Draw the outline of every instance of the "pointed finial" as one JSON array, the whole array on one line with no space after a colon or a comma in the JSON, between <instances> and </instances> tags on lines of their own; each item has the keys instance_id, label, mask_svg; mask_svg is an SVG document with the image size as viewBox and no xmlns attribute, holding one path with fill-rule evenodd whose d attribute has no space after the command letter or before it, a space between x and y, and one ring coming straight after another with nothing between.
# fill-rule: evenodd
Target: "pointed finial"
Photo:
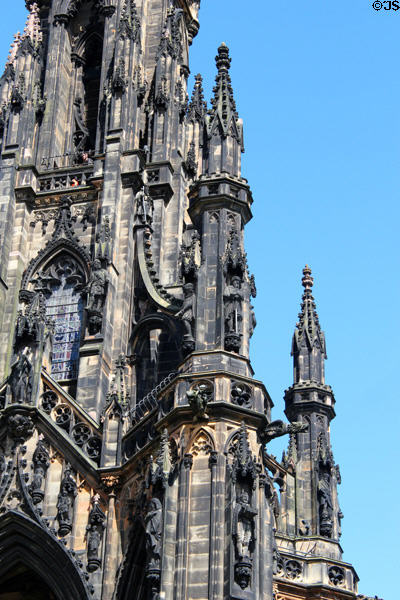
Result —
<instances>
[{"instance_id":1,"label":"pointed finial","mask_svg":"<svg viewBox=\"0 0 400 600\"><path fill-rule=\"evenodd\" d=\"M311 290L313 286L313 277L311 277L311 272L312 274L311 268L306 264L304 270L303 268L303 273L302 284L306 291L307 290Z\"/></svg>"},{"instance_id":2,"label":"pointed finial","mask_svg":"<svg viewBox=\"0 0 400 600\"><path fill-rule=\"evenodd\" d=\"M229 56L229 49L225 43L224 42L219 46L218 50L218 54L215 58L218 71L220 72L223 70L229 70L231 62L231 58Z\"/></svg>"},{"instance_id":3,"label":"pointed finial","mask_svg":"<svg viewBox=\"0 0 400 600\"><path fill-rule=\"evenodd\" d=\"M202 83L202 77L200 73L195 76L195 82L192 97L189 104L188 109L188 115L191 120L196 119L201 122L207 109L206 103L204 100L204 95Z\"/></svg>"}]
</instances>

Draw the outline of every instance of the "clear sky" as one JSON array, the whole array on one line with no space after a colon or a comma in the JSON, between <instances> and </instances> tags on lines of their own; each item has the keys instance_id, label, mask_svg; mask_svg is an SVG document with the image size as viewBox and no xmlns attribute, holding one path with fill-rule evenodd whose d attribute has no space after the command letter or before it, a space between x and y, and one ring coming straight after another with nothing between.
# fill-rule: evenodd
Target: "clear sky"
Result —
<instances>
[{"instance_id":1,"label":"clear sky","mask_svg":"<svg viewBox=\"0 0 400 600\"><path fill-rule=\"evenodd\" d=\"M214 55L222 40L230 47L232 59L231 75L239 114L244 119L246 152L243 158L243 172L254 192L253 220L247 227L247 248L250 268L255 274L259 294L255 302L258 323L252 345L252 362L258 378L264 381L275 403L274 419L282 418L284 389L292 383L290 346L301 297L301 269L309 262L315 278L314 294L328 346L327 381L335 390L337 416L332 425L333 452L343 474L339 492L344 515L342 544L346 561L353 563L360 577L360 592L389 600L398 600L399 475L398 347L400 286L399 215L400 76L399 71L400 10L374 10L371 0L305 0L301 2L293 0L202 0L200 32L191 49L191 73L201 72L205 79L206 96L209 100L215 74ZM13 32L23 28L26 13L23 0L4 3L0 25L0 46L4 64ZM282 441L270 450L280 458Z\"/></svg>"}]
</instances>

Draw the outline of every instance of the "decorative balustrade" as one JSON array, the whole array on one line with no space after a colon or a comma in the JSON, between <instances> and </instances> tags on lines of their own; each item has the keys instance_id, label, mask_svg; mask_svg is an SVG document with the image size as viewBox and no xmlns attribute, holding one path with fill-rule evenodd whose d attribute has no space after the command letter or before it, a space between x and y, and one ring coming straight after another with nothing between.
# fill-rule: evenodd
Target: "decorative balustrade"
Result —
<instances>
[{"instance_id":1,"label":"decorative balustrade","mask_svg":"<svg viewBox=\"0 0 400 600\"><path fill-rule=\"evenodd\" d=\"M63 154L47 157L42 157L40 164L41 171L54 171L67 168L88 166L94 163L92 159L94 152L92 151L87 151L76 153L68 152Z\"/></svg>"},{"instance_id":2,"label":"decorative balustrade","mask_svg":"<svg viewBox=\"0 0 400 600\"><path fill-rule=\"evenodd\" d=\"M133 426L140 421L143 417L151 411L158 406L158 398L160 394L173 380L178 374L178 371L173 371L165 378L152 390L131 410L131 421Z\"/></svg>"},{"instance_id":3,"label":"decorative balustrade","mask_svg":"<svg viewBox=\"0 0 400 600\"><path fill-rule=\"evenodd\" d=\"M76 408L58 393L47 386L41 397L40 407L55 423L59 427L65 431L69 436L82 450L89 458L98 463L100 459L102 443L100 437L97 433L94 426L80 414Z\"/></svg>"}]
</instances>

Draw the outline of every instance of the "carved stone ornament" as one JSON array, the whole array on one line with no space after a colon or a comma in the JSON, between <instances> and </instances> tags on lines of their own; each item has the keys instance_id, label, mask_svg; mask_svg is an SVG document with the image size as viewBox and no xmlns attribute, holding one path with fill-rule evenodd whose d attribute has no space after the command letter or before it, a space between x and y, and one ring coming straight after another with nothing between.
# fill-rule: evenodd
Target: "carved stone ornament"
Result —
<instances>
[{"instance_id":1,"label":"carved stone ornament","mask_svg":"<svg viewBox=\"0 0 400 600\"><path fill-rule=\"evenodd\" d=\"M145 517L146 547L147 562L146 573L146 578L151 595L151 598L155 598L155 595L158 594L160 587L161 573L160 566L161 560L162 538L163 514L163 509L161 501L157 498L152 498L149 503L148 511Z\"/></svg>"},{"instance_id":2,"label":"carved stone ornament","mask_svg":"<svg viewBox=\"0 0 400 600\"><path fill-rule=\"evenodd\" d=\"M288 560L286 561L285 562L285 569L286 577L293 580L297 579L301 576L302 572L302 567L301 563L295 560Z\"/></svg>"},{"instance_id":3,"label":"carved stone ornament","mask_svg":"<svg viewBox=\"0 0 400 600\"><path fill-rule=\"evenodd\" d=\"M194 330L196 297L194 285L191 283L187 283L183 286L184 298L182 309L176 313L176 317L181 319L183 324L184 330L183 342L182 346L185 353L190 352L195 349Z\"/></svg>"},{"instance_id":4,"label":"carved stone ornament","mask_svg":"<svg viewBox=\"0 0 400 600\"><path fill-rule=\"evenodd\" d=\"M27 357L22 351L16 357L11 367L11 373L9 379L9 386L11 394L12 403L27 404L31 403L33 380L33 368L31 363Z\"/></svg>"},{"instance_id":5,"label":"carved stone ornament","mask_svg":"<svg viewBox=\"0 0 400 600\"><path fill-rule=\"evenodd\" d=\"M332 454L327 442L324 434L321 434L318 443L318 460L317 465L318 471L318 482L317 493L319 513L319 531L321 536L331 538L333 534L334 512L332 489L332 471L334 467L333 458Z\"/></svg>"},{"instance_id":6,"label":"carved stone ornament","mask_svg":"<svg viewBox=\"0 0 400 600\"><path fill-rule=\"evenodd\" d=\"M252 392L250 387L238 382L233 382L231 388L231 398L233 404L247 408L251 408L252 404L251 398Z\"/></svg>"},{"instance_id":7,"label":"carved stone ornament","mask_svg":"<svg viewBox=\"0 0 400 600\"><path fill-rule=\"evenodd\" d=\"M241 288L241 278L237 276L233 276L229 285L226 285L224 292L224 311L225 333L225 349L229 351L238 352L240 351L241 339L242 335L241 331L243 315L242 307L242 303L244 299L244 294Z\"/></svg>"},{"instance_id":8,"label":"carved stone ornament","mask_svg":"<svg viewBox=\"0 0 400 600\"><path fill-rule=\"evenodd\" d=\"M86 309L88 314L89 332L92 335L99 333L101 329L103 320L103 312L109 279L106 269L103 268L100 260L97 257L93 262L90 278L85 290L88 297Z\"/></svg>"},{"instance_id":9,"label":"carved stone ornament","mask_svg":"<svg viewBox=\"0 0 400 600\"><path fill-rule=\"evenodd\" d=\"M97 493L92 500L93 506L90 512L89 517L88 525L86 529L87 533L87 570L90 572L97 570L101 564L101 560L99 557L99 551L105 526L105 522L106 516L99 506L100 497Z\"/></svg>"},{"instance_id":10,"label":"carved stone ornament","mask_svg":"<svg viewBox=\"0 0 400 600\"><path fill-rule=\"evenodd\" d=\"M115 495L120 488L121 486L121 480L119 476L113 475L103 475L101 479L103 488L106 493L111 496L115 496Z\"/></svg>"},{"instance_id":11,"label":"carved stone ornament","mask_svg":"<svg viewBox=\"0 0 400 600\"><path fill-rule=\"evenodd\" d=\"M240 562L244 559L249 560L253 551L256 537L255 534L255 518L258 511L251 506L249 494L246 490L242 490L238 498L234 509L233 518L233 538L235 545L235 555Z\"/></svg>"},{"instance_id":12,"label":"carved stone ornament","mask_svg":"<svg viewBox=\"0 0 400 600\"><path fill-rule=\"evenodd\" d=\"M235 580L238 584L243 591L250 586L251 580L252 569L252 565L251 561L247 560L243 560L235 563L234 571L235 575Z\"/></svg>"},{"instance_id":13,"label":"carved stone ornament","mask_svg":"<svg viewBox=\"0 0 400 600\"><path fill-rule=\"evenodd\" d=\"M233 452L234 458L231 470L232 480L235 485L239 479L244 480L249 480L252 484L253 490L255 488L259 470L258 470L256 461L251 452L248 441L247 434L247 429L245 423L242 422L237 441L231 450Z\"/></svg>"},{"instance_id":14,"label":"carved stone ornament","mask_svg":"<svg viewBox=\"0 0 400 600\"><path fill-rule=\"evenodd\" d=\"M258 430L259 440L264 444L266 444L275 438L280 437L287 434L291 434L304 431L307 429L308 425L309 424L301 422L285 423L281 420L277 420L265 425Z\"/></svg>"},{"instance_id":15,"label":"carved stone ornament","mask_svg":"<svg viewBox=\"0 0 400 600\"><path fill-rule=\"evenodd\" d=\"M33 474L32 481L29 487L29 491L32 497L33 504L39 504L44 498L44 492L42 489L48 467L49 467L50 461L48 447L44 439L42 434L40 434L35 451L34 452L32 461L33 465Z\"/></svg>"},{"instance_id":16,"label":"carved stone ornament","mask_svg":"<svg viewBox=\"0 0 400 600\"><path fill-rule=\"evenodd\" d=\"M145 225L152 226L154 206L153 200L149 194L146 186L143 186L137 193L135 197L136 223L140 225Z\"/></svg>"},{"instance_id":17,"label":"carved stone ornament","mask_svg":"<svg viewBox=\"0 0 400 600\"><path fill-rule=\"evenodd\" d=\"M46 390L42 395L42 409L48 414L50 414L53 409L57 404L58 400L58 397L56 393L52 390Z\"/></svg>"},{"instance_id":18,"label":"carved stone ornament","mask_svg":"<svg viewBox=\"0 0 400 600\"><path fill-rule=\"evenodd\" d=\"M212 400L214 391L213 390L213 385L209 382L198 382L186 393L189 403L192 409L195 416L195 421L204 418L208 418L206 411L208 403Z\"/></svg>"},{"instance_id":19,"label":"carved stone ornament","mask_svg":"<svg viewBox=\"0 0 400 600\"><path fill-rule=\"evenodd\" d=\"M15 414L9 416L7 420L7 427L9 435L18 443L22 443L31 437L33 433L34 429L34 425L32 419L28 416L20 414Z\"/></svg>"},{"instance_id":20,"label":"carved stone ornament","mask_svg":"<svg viewBox=\"0 0 400 600\"><path fill-rule=\"evenodd\" d=\"M172 467L172 463L168 430L164 429L161 435L160 446L155 463L151 462L149 474L149 483L153 486L160 484L164 490L167 486L168 480Z\"/></svg>"},{"instance_id":21,"label":"carved stone ornament","mask_svg":"<svg viewBox=\"0 0 400 600\"><path fill-rule=\"evenodd\" d=\"M344 585L345 581L345 571L341 567L335 566L331 566L328 570L328 574L329 580L332 585L340 587Z\"/></svg>"},{"instance_id":22,"label":"carved stone ornament","mask_svg":"<svg viewBox=\"0 0 400 600\"><path fill-rule=\"evenodd\" d=\"M192 234L191 240L189 245L182 244L180 256L181 266L181 274L182 280L186 283L193 283L197 280L198 270L201 264L201 251L200 236L198 232L194 231Z\"/></svg>"},{"instance_id":23,"label":"carved stone ornament","mask_svg":"<svg viewBox=\"0 0 400 600\"><path fill-rule=\"evenodd\" d=\"M57 515L56 517L59 523L59 528L58 533L60 536L64 536L70 533L72 529L72 525L74 501L77 494L77 485L71 474L71 468L68 464L64 472L64 476L61 482L59 496L58 494L57 509Z\"/></svg>"}]
</instances>

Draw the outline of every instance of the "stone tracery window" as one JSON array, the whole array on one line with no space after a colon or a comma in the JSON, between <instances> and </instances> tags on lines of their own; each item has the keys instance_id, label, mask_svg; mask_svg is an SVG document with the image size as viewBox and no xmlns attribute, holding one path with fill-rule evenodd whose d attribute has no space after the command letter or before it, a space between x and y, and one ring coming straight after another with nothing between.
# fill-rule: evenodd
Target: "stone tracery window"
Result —
<instances>
[{"instance_id":1,"label":"stone tracery window","mask_svg":"<svg viewBox=\"0 0 400 600\"><path fill-rule=\"evenodd\" d=\"M81 292L84 285L84 276L77 262L71 257L62 255L51 264L44 274L48 288L51 293L46 301L46 314L54 323L53 348L51 374L55 380L66 380L77 379L79 362L79 352L83 313L83 301Z\"/></svg>"}]
</instances>

